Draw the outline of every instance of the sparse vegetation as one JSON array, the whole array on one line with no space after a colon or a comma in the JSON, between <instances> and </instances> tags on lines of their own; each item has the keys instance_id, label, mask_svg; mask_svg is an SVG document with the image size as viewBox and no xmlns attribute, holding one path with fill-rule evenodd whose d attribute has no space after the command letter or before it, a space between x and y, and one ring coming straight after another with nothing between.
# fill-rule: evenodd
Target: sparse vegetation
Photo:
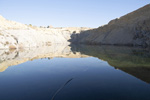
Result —
<instances>
[{"instance_id":1,"label":"sparse vegetation","mask_svg":"<svg viewBox=\"0 0 150 100\"><path fill-rule=\"evenodd\" d=\"M5 36L1 33L0 34L1 36Z\"/></svg>"},{"instance_id":2,"label":"sparse vegetation","mask_svg":"<svg viewBox=\"0 0 150 100\"><path fill-rule=\"evenodd\" d=\"M40 28L43 28L43 26L40 26Z\"/></svg>"},{"instance_id":3,"label":"sparse vegetation","mask_svg":"<svg viewBox=\"0 0 150 100\"><path fill-rule=\"evenodd\" d=\"M11 45L10 44L9 49L15 49L17 48L13 45Z\"/></svg>"},{"instance_id":4,"label":"sparse vegetation","mask_svg":"<svg viewBox=\"0 0 150 100\"><path fill-rule=\"evenodd\" d=\"M10 42L6 41L6 45L10 44L8 43Z\"/></svg>"},{"instance_id":5,"label":"sparse vegetation","mask_svg":"<svg viewBox=\"0 0 150 100\"><path fill-rule=\"evenodd\" d=\"M46 46L51 46L51 42L47 41L49 42L46 42Z\"/></svg>"},{"instance_id":6,"label":"sparse vegetation","mask_svg":"<svg viewBox=\"0 0 150 100\"><path fill-rule=\"evenodd\" d=\"M29 24L29 27L32 27L32 24Z\"/></svg>"},{"instance_id":7,"label":"sparse vegetation","mask_svg":"<svg viewBox=\"0 0 150 100\"><path fill-rule=\"evenodd\" d=\"M54 26L51 25L47 26L47 28L54 28L52 27Z\"/></svg>"}]
</instances>

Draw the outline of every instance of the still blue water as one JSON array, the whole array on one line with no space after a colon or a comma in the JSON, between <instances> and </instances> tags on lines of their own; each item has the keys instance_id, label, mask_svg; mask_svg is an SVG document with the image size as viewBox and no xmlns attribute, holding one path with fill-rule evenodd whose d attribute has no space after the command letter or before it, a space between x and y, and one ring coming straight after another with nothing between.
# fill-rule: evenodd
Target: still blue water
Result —
<instances>
[{"instance_id":1,"label":"still blue water","mask_svg":"<svg viewBox=\"0 0 150 100\"><path fill-rule=\"evenodd\" d=\"M58 57L50 59L46 58L33 60L34 61L28 61L21 64L15 65L8 68L4 71L0 73L0 100L150 100L150 84L145 80L140 79L135 76L128 73L112 66L106 61L104 61L96 57L90 57L76 58L60 58Z\"/></svg>"}]
</instances>

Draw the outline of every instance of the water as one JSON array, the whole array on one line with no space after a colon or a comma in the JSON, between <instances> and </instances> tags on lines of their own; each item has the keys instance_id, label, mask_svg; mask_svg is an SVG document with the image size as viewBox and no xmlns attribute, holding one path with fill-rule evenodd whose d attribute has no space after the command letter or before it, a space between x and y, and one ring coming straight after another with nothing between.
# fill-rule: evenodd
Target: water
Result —
<instances>
[{"instance_id":1,"label":"water","mask_svg":"<svg viewBox=\"0 0 150 100\"><path fill-rule=\"evenodd\" d=\"M16 49L11 51L7 50L0 50L0 96L0 100L150 100L150 53L149 49L145 49L128 47L101 46L87 46L82 45L78 46L55 46L39 48L34 48L17 51Z\"/></svg>"}]
</instances>

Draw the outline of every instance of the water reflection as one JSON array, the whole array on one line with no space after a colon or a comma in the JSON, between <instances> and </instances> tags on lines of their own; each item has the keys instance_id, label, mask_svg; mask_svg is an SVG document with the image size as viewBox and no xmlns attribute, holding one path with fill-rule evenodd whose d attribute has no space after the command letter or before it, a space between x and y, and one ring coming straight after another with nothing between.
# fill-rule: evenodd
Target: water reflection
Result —
<instances>
[{"instance_id":1,"label":"water reflection","mask_svg":"<svg viewBox=\"0 0 150 100\"><path fill-rule=\"evenodd\" d=\"M20 50L0 50L0 72L2 72L6 70L9 66L17 65L28 61L33 61L31 60L46 58L51 59L56 57L63 58L76 58L89 57L91 56L96 57L102 60L106 61L112 66L116 69L119 69L128 73L146 82L150 83L150 50L136 47L129 47L109 46L101 46L81 45L73 45L69 46L63 45L54 45L52 46L45 47L39 48L28 48Z\"/></svg>"},{"instance_id":2,"label":"water reflection","mask_svg":"<svg viewBox=\"0 0 150 100\"><path fill-rule=\"evenodd\" d=\"M0 86L0 99L3 100L65 100L134 100L132 99L141 100L150 100L150 84L150 51L147 49L127 47L101 46L73 45L69 46L63 45L56 45L54 46L39 48L33 48L21 50L0 50Z\"/></svg>"},{"instance_id":3,"label":"water reflection","mask_svg":"<svg viewBox=\"0 0 150 100\"><path fill-rule=\"evenodd\" d=\"M33 61L31 60L46 58L51 59L56 57L63 58L75 58L90 57L86 55L83 55L79 52L73 52L72 53L71 48L70 46L62 45L52 45L54 46L50 46L39 48L27 48L19 50L14 49L10 50L8 49L4 50L0 50L0 72L2 72L6 70L9 66L17 65L28 61Z\"/></svg>"},{"instance_id":4,"label":"water reflection","mask_svg":"<svg viewBox=\"0 0 150 100\"><path fill-rule=\"evenodd\" d=\"M123 47L115 46L100 46L82 45L72 45L72 51L77 52L81 52L79 53L83 54L99 58L100 59L106 61L112 66L117 69L119 69L128 73L146 82L150 83L150 52L149 48L131 47L121 46Z\"/></svg>"}]
</instances>

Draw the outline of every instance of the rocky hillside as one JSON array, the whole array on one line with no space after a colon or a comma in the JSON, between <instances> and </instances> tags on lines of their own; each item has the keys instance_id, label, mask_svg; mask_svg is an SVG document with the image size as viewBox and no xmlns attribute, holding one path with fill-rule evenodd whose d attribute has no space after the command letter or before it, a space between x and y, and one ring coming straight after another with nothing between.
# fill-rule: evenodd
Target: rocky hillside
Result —
<instances>
[{"instance_id":1,"label":"rocky hillside","mask_svg":"<svg viewBox=\"0 0 150 100\"><path fill-rule=\"evenodd\" d=\"M51 28L53 27L47 28L43 28L35 27L28 25L26 25L12 21L7 20L1 16L0 17L0 49L5 48L21 48L32 47L36 47L55 44L66 44L73 43L92 44L96 44L101 45L99 44L112 45L122 45L143 46L145 47L150 46L150 5L147 5L137 10L126 15L111 21L106 25L100 27L96 29L84 28L66 27L68 28Z\"/></svg>"},{"instance_id":2,"label":"rocky hillside","mask_svg":"<svg viewBox=\"0 0 150 100\"><path fill-rule=\"evenodd\" d=\"M67 27L65 28L44 28L34 27L29 25L25 25L17 22L6 20L4 17L0 16L0 49L11 48L22 48L31 47L48 46L54 44L69 44L68 40L69 40L72 33L78 34L82 31L90 29L88 28Z\"/></svg>"},{"instance_id":3,"label":"rocky hillside","mask_svg":"<svg viewBox=\"0 0 150 100\"><path fill-rule=\"evenodd\" d=\"M150 5L147 5L137 10L119 18L115 19L111 21L106 25L100 27L96 29L90 30L83 32L80 34L72 34L71 39L70 41L74 43L92 44L101 44L118 45L137 45L146 46L150 46Z\"/></svg>"}]
</instances>

